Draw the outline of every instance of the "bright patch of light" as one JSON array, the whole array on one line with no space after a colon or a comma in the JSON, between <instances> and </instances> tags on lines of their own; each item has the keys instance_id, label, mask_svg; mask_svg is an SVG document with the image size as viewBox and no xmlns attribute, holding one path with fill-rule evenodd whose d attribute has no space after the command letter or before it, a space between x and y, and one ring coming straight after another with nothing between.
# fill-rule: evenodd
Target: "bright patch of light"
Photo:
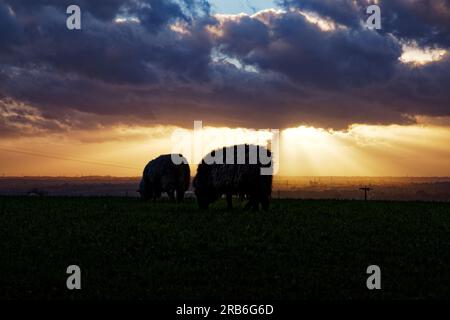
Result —
<instances>
[{"instance_id":1,"label":"bright patch of light","mask_svg":"<svg viewBox=\"0 0 450 320\"><path fill-rule=\"evenodd\" d=\"M296 140L301 140L306 143L316 143L325 139L325 137L330 133L325 130L320 128L309 127L305 126L301 126L296 128L290 128L283 131L283 134L285 138Z\"/></svg>"},{"instance_id":2,"label":"bright patch of light","mask_svg":"<svg viewBox=\"0 0 450 320\"><path fill-rule=\"evenodd\" d=\"M336 28L336 24L333 22L329 20L324 19L312 13L300 11L298 11L299 13L305 17L308 22L314 24L320 29L323 31L334 31Z\"/></svg>"},{"instance_id":3,"label":"bright patch of light","mask_svg":"<svg viewBox=\"0 0 450 320\"><path fill-rule=\"evenodd\" d=\"M245 13L233 14L213 14L218 23L214 25L208 25L206 29L212 37L218 38L222 37L224 34L223 28L225 23L230 22L238 22L244 18L248 18L258 20L270 28L273 24L273 20L282 15L287 14L287 11L280 9L265 9L250 15ZM322 31L328 32L336 30L338 28L345 28L342 26L337 24L330 20L321 17L309 12L305 12L298 10L294 10L289 12L305 17L306 21L318 27Z\"/></svg>"},{"instance_id":4,"label":"bright patch of light","mask_svg":"<svg viewBox=\"0 0 450 320\"><path fill-rule=\"evenodd\" d=\"M170 25L170 29L174 32L175 32L179 34L185 35L190 34L190 32L187 27L187 24L183 23L179 21L176 22Z\"/></svg>"},{"instance_id":5,"label":"bright patch of light","mask_svg":"<svg viewBox=\"0 0 450 320\"><path fill-rule=\"evenodd\" d=\"M124 17L120 16L122 17L116 17L114 21L118 24L131 23L140 23L140 20L136 17Z\"/></svg>"},{"instance_id":6,"label":"bright patch of light","mask_svg":"<svg viewBox=\"0 0 450 320\"><path fill-rule=\"evenodd\" d=\"M399 57L400 61L406 64L412 64L418 66L422 66L434 62L442 60L447 53L447 51L443 49L420 48L416 45L403 45L403 52L400 58Z\"/></svg>"}]
</instances>

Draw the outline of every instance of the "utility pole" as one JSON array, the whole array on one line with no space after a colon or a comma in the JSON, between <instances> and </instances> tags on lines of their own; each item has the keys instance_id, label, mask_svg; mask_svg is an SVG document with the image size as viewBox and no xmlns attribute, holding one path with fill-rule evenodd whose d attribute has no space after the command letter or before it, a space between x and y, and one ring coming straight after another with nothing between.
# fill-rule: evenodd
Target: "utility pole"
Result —
<instances>
[{"instance_id":1,"label":"utility pole","mask_svg":"<svg viewBox=\"0 0 450 320\"><path fill-rule=\"evenodd\" d=\"M372 188L368 187L363 187L359 189L364 191L364 200L367 201L367 196L369 191L373 190Z\"/></svg>"}]
</instances>

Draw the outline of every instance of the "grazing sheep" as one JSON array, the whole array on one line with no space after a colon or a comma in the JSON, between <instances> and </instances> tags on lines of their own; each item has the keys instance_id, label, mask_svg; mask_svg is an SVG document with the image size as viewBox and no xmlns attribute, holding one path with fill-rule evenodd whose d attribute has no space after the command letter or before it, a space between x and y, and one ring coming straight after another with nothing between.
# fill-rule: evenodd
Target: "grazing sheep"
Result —
<instances>
[{"instance_id":1,"label":"grazing sheep","mask_svg":"<svg viewBox=\"0 0 450 320\"><path fill-rule=\"evenodd\" d=\"M193 182L198 203L200 208L205 209L213 202L225 194L227 202L228 208L232 209L232 195L248 196L249 201L245 209L252 208L257 211L261 203L263 210L268 210L272 187L272 156L270 151L261 146L237 145L216 150L212 152L204 158L198 167L197 174ZM260 158L260 154L266 157L267 162ZM263 168L270 173L261 174ZM211 159L215 160L213 163Z\"/></svg>"},{"instance_id":2,"label":"grazing sheep","mask_svg":"<svg viewBox=\"0 0 450 320\"><path fill-rule=\"evenodd\" d=\"M184 192L189 188L190 180L190 169L186 158L184 158L181 154L175 155L167 154L169 155L162 155L151 161L145 167L138 191L143 199L151 199L155 200L161 196L162 192L166 192L171 200L175 198L174 194L176 191L176 198L179 203L184 199ZM175 164L172 157L179 157L181 164Z\"/></svg>"}]
</instances>

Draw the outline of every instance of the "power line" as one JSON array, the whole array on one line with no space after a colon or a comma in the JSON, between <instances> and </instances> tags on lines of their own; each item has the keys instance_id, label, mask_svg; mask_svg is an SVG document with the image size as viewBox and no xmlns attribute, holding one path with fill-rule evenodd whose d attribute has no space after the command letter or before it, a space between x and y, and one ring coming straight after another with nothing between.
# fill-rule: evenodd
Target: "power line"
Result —
<instances>
[{"instance_id":1,"label":"power line","mask_svg":"<svg viewBox=\"0 0 450 320\"><path fill-rule=\"evenodd\" d=\"M53 159L66 161L70 161L87 164L102 166L112 167L126 169L135 170L139 170L137 169L139 168L122 165L114 164L103 162L94 161L60 156L52 155L39 152L23 150L7 148L2 146L0 146L0 150L4 151L9 152L28 155L38 157Z\"/></svg>"},{"instance_id":2,"label":"power line","mask_svg":"<svg viewBox=\"0 0 450 320\"><path fill-rule=\"evenodd\" d=\"M126 165L126 164L114 161L101 161L103 162L93 160L85 159L77 157L69 157L64 155L64 154L52 152L47 151L45 152L36 151L22 148L16 148L12 149L8 146L0 145L0 149L2 148L10 150L12 152L17 152L15 151L21 152L37 154L47 156L45 157L49 156L66 159L66 158L85 161L94 161L94 162L123 167L130 167Z\"/></svg>"}]
</instances>

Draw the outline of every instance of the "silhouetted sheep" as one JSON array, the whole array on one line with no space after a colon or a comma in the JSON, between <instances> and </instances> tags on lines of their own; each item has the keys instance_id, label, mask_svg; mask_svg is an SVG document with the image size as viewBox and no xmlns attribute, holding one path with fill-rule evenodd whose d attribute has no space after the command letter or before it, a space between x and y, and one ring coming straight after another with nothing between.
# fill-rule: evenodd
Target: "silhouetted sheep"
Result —
<instances>
[{"instance_id":1,"label":"silhouetted sheep","mask_svg":"<svg viewBox=\"0 0 450 320\"><path fill-rule=\"evenodd\" d=\"M190 180L190 169L186 158L184 158L181 154L177 155L168 154L159 156L148 163L143 172L143 174L138 191L143 199L156 199L161 196L162 192L166 192L171 200L175 198L174 193L176 192L177 201L183 201L185 191L189 188ZM172 157L179 157L181 164L175 164Z\"/></svg>"},{"instance_id":2,"label":"silhouetted sheep","mask_svg":"<svg viewBox=\"0 0 450 320\"><path fill-rule=\"evenodd\" d=\"M225 193L226 196L228 208L232 208L232 195L238 195L242 197L246 196L249 200L246 209L251 208L258 210L261 203L263 210L268 210L272 187L272 157L271 152L262 146L246 145L239 145L216 150L207 155L198 167L197 174L193 182L198 203L201 208L206 209L213 202L218 199ZM266 159L259 158L261 153ZM261 174L261 170L265 170L265 174ZM213 164L211 159L216 160Z\"/></svg>"}]
</instances>

